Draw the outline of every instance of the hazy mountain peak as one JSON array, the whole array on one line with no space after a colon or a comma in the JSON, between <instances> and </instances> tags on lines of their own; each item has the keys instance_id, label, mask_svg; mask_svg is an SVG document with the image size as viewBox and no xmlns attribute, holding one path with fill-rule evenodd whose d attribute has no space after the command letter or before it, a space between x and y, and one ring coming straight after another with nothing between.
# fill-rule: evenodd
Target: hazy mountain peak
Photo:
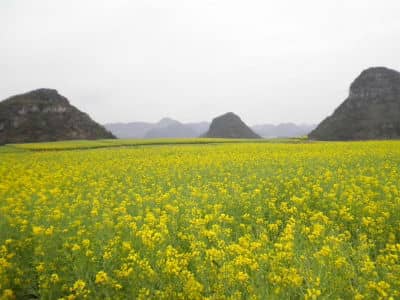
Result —
<instances>
[{"instance_id":1,"label":"hazy mountain peak","mask_svg":"<svg viewBox=\"0 0 400 300\"><path fill-rule=\"evenodd\" d=\"M229 112L224 114L213 119L213 120L208 131L205 135L205 137L218 138L260 138L260 136L253 132L253 130L249 127L241 120L239 116L231 112Z\"/></svg>"}]
</instances>

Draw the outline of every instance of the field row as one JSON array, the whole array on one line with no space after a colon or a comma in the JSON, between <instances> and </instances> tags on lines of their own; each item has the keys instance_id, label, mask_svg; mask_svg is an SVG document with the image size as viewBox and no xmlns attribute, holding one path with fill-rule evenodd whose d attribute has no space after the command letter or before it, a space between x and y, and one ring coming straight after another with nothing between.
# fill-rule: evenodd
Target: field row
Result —
<instances>
[{"instance_id":1,"label":"field row","mask_svg":"<svg viewBox=\"0 0 400 300\"><path fill-rule=\"evenodd\" d=\"M172 138L166 138L162 139L129 139L83 140L79 140L35 143L15 144L11 144L6 147L11 148L34 151L72 150L85 149L91 149L136 146L149 146L172 145L198 145L207 144L256 143L295 143L304 142L307 140L301 138L271 139L234 139L212 138L184 138L180 139Z\"/></svg>"}]
</instances>

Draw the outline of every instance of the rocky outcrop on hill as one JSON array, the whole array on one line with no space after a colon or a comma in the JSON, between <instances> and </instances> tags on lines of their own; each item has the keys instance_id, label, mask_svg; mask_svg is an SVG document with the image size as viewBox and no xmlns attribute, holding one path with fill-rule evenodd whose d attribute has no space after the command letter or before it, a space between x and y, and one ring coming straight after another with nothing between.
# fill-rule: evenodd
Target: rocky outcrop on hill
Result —
<instances>
[{"instance_id":1,"label":"rocky outcrop on hill","mask_svg":"<svg viewBox=\"0 0 400 300\"><path fill-rule=\"evenodd\" d=\"M14 96L0 102L0 144L65 140L80 139L98 139L115 138L111 133L91 119L87 114L80 111L69 103L68 99L59 94L55 89L39 89L23 94Z\"/></svg>"},{"instance_id":2,"label":"rocky outcrop on hill","mask_svg":"<svg viewBox=\"0 0 400 300\"><path fill-rule=\"evenodd\" d=\"M309 138L319 140L358 140L381 139L396 139L400 138L400 73L394 70L382 67L375 67L363 71L355 81L351 84L348 98L335 110L333 114L320 123L317 128L309 134Z\"/></svg>"},{"instance_id":3,"label":"rocky outcrop on hill","mask_svg":"<svg viewBox=\"0 0 400 300\"><path fill-rule=\"evenodd\" d=\"M246 138L251 139L262 138L258 134L254 133L252 129L245 124L238 116L231 112L230 112L213 119L213 120L208 131L203 137L216 138Z\"/></svg>"}]
</instances>

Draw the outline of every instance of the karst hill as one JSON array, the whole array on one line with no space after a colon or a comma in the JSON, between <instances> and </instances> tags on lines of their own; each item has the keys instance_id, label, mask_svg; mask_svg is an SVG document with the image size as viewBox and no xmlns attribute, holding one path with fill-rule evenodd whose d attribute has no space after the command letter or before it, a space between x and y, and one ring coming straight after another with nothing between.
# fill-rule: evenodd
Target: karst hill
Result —
<instances>
[{"instance_id":1,"label":"karst hill","mask_svg":"<svg viewBox=\"0 0 400 300\"><path fill-rule=\"evenodd\" d=\"M333 114L321 122L316 129L309 134L309 138L317 140L360 140L383 139L396 139L400 138L400 73L394 70L383 67L374 67L363 71L355 80L351 85L348 98L335 110Z\"/></svg>"},{"instance_id":2,"label":"karst hill","mask_svg":"<svg viewBox=\"0 0 400 300\"><path fill-rule=\"evenodd\" d=\"M238 116L231 112L225 114L215 118L211 123L209 129L204 136L211 138L236 138L253 139L262 138L257 134L241 120Z\"/></svg>"},{"instance_id":3,"label":"karst hill","mask_svg":"<svg viewBox=\"0 0 400 300\"><path fill-rule=\"evenodd\" d=\"M103 127L91 119L87 114L82 112L70 104L67 98L61 95L55 89L39 89L27 93L14 96L0 102L0 144L50 141L82 139L99 139L114 138L114 136Z\"/></svg>"}]
</instances>

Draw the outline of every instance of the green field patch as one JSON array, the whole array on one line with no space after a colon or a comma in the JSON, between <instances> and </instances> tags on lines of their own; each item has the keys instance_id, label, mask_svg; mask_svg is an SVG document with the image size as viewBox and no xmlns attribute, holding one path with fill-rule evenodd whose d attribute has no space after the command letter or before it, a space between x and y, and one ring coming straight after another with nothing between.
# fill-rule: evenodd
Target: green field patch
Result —
<instances>
[{"instance_id":1,"label":"green field patch","mask_svg":"<svg viewBox=\"0 0 400 300\"><path fill-rule=\"evenodd\" d=\"M93 140L83 140L63 141L36 143L14 144L8 145L20 149L35 151L48 151L67 150L90 149L100 148L121 147L134 146L180 145L213 144L236 143L296 143L305 142L305 139L298 138L276 139L231 139L209 138L166 139L125 139Z\"/></svg>"}]
</instances>

